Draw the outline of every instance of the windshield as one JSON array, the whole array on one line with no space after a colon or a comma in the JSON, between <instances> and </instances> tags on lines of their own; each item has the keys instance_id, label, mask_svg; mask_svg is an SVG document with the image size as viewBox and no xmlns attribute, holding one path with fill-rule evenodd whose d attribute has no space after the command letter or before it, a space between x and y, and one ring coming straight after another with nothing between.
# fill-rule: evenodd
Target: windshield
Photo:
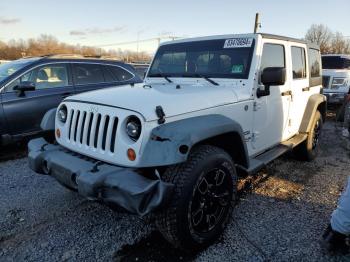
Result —
<instances>
[{"instance_id":1,"label":"windshield","mask_svg":"<svg viewBox=\"0 0 350 262\"><path fill-rule=\"evenodd\" d=\"M350 69L350 59L340 56L323 56L322 59L322 65L323 69Z\"/></svg>"},{"instance_id":2,"label":"windshield","mask_svg":"<svg viewBox=\"0 0 350 262\"><path fill-rule=\"evenodd\" d=\"M15 60L15 61L3 64L0 65L0 81L1 81L15 73L17 71L23 68L35 60L37 59L21 59L19 60Z\"/></svg>"},{"instance_id":3,"label":"windshield","mask_svg":"<svg viewBox=\"0 0 350 262\"><path fill-rule=\"evenodd\" d=\"M254 47L254 42L253 38L231 38L233 39L211 40L183 43L170 44L161 46L158 50L149 72L148 77L159 77L163 76L172 77L202 77L225 78L247 79L248 78L252 55Z\"/></svg>"}]
</instances>

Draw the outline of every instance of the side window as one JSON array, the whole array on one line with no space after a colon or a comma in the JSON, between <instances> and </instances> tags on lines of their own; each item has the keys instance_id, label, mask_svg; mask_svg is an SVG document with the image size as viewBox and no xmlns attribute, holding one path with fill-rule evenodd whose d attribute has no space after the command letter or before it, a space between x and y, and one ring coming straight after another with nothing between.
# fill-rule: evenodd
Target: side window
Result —
<instances>
[{"instance_id":1,"label":"side window","mask_svg":"<svg viewBox=\"0 0 350 262\"><path fill-rule=\"evenodd\" d=\"M31 71L23 75L15 80L11 83L5 87L5 91L8 92L13 92L14 87L19 85L21 83L25 81L32 81L33 83L34 77L34 70Z\"/></svg>"},{"instance_id":2,"label":"side window","mask_svg":"<svg viewBox=\"0 0 350 262\"><path fill-rule=\"evenodd\" d=\"M37 70L34 82L37 90L45 89L68 86L68 77L67 66L63 64L57 64L53 65L49 65L45 66L42 67Z\"/></svg>"},{"instance_id":3,"label":"side window","mask_svg":"<svg viewBox=\"0 0 350 262\"><path fill-rule=\"evenodd\" d=\"M284 47L283 45L266 43L263 47L263 51L261 61L261 67L260 65L261 73L265 68L270 67L280 67L284 68L285 66L285 54Z\"/></svg>"},{"instance_id":4,"label":"side window","mask_svg":"<svg viewBox=\"0 0 350 262\"><path fill-rule=\"evenodd\" d=\"M293 47L295 46L291 47L292 61L293 79L299 79L306 78L306 64L305 49L300 47Z\"/></svg>"},{"instance_id":5,"label":"side window","mask_svg":"<svg viewBox=\"0 0 350 262\"><path fill-rule=\"evenodd\" d=\"M320 54L318 50L310 48L308 54L309 52L308 58L309 56L309 70L311 74L311 78L316 77L320 77L321 74L320 73L321 62L320 61Z\"/></svg>"},{"instance_id":6,"label":"side window","mask_svg":"<svg viewBox=\"0 0 350 262\"><path fill-rule=\"evenodd\" d=\"M132 79L134 76L132 74L125 70L117 66L108 66L108 67L112 73L115 78L119 81L126 81Z\"/></svg>"},{"instance_id":7,"label":"side window","mask_svg":"<svg viewBox=\"0 0 350 262\"><path fill-rule=\"evenodd\" d=\"M104 78L106 82L115 82L116 80L114 76L113 76L111 71L109 70L109 66L104 65L103 68Z\"/></svg>"},{"instance_id":8,"label":"side window","mask_svg":"<svg viewBox=\"0 0 350 262\"><path fill-rule=\"evenodd\" d=\"M102 68L100 65L96 64L73 64L73 71L75 82L75 84L80 85L89 84L93 84L105 82L103 74Z\"/></svg>"}]
</instances>

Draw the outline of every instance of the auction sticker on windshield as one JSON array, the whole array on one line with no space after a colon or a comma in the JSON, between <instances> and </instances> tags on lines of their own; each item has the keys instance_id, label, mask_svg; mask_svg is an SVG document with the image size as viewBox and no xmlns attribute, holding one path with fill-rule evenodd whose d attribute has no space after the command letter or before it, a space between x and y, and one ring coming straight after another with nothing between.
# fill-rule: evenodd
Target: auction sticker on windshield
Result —
<instances>
[{"instance_id":1,"label":"auction sticker on windshield","mask_svg":"<svg viewBox=\"0 0 350 262\"><path fill-rule=\"evenodd\" d=\"M252 43L253 43L253 39L251 38L231 38L233 39L228 39L225 41L224 48L240 48L251 47Z\"/></svg>"}]
</instances>

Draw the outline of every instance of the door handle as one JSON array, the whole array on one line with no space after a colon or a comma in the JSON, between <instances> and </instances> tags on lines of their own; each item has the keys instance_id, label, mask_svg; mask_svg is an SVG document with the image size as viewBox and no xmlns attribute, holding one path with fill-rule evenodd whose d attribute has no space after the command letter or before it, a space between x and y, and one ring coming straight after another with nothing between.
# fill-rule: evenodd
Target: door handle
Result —
<instances>
[{"instance_id":1,"label":"door handle","mask_svg":"<svg viewBox=\"0 0 350 262\"><path fill-rule=\"evenodd\" d=\"M292 96L292 91L289 90L289 91L282 92L281 95L284 96Z\"/></svg>"},{"instance_id":2,"label":"door handle","mask_svg":"<svg viewBox=\"0 0 350 262\"><path fill-rule=\"evenodd\" d=\"M303 90L301 91L305 92L306 91L310 91L310 87L305 87L301 89Z\"/></svg>"}]
</instances>

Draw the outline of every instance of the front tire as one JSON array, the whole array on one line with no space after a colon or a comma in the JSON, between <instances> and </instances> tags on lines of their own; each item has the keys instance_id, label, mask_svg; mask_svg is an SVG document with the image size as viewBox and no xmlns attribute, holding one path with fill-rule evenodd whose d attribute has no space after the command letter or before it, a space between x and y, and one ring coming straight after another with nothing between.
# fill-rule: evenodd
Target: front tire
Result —
<instances>
[{"instance_id":1,"label":"front tire","mask_svg":"<svg viewBox=\"0 0 350 262\"><path fill-rule=\"evenodd\" d=\"M295 148L294 153L298 159L305 161L310 161L314 159L315 159L318 154L319 148L319 138L320 136L323 123L322 117L320 112L316 111L314 118L312 119L312 123L311 130L308 135L307 139L305 141Z\"/></svg>"},{"instance_id":2,"label":"front tire","mask_svg":"<svg viewBox=\"0 0 350 262\"><path fill-rule=\"evenodd\" d=\"M177 165L168 168L163 176L163 180L175 184L174 194L170 204L166 209L162 211L156 219L156 223L159 230L167 240L175 246L184 249L191 250L195 250L203 248L209 245L219 237L224 229L232 212L233 206L236 200L237 188L237 177L234 164L230 156L223 150L216 147L204 145L198 147L191 153L187 162Z\"/></svg>"}]
</instances>

